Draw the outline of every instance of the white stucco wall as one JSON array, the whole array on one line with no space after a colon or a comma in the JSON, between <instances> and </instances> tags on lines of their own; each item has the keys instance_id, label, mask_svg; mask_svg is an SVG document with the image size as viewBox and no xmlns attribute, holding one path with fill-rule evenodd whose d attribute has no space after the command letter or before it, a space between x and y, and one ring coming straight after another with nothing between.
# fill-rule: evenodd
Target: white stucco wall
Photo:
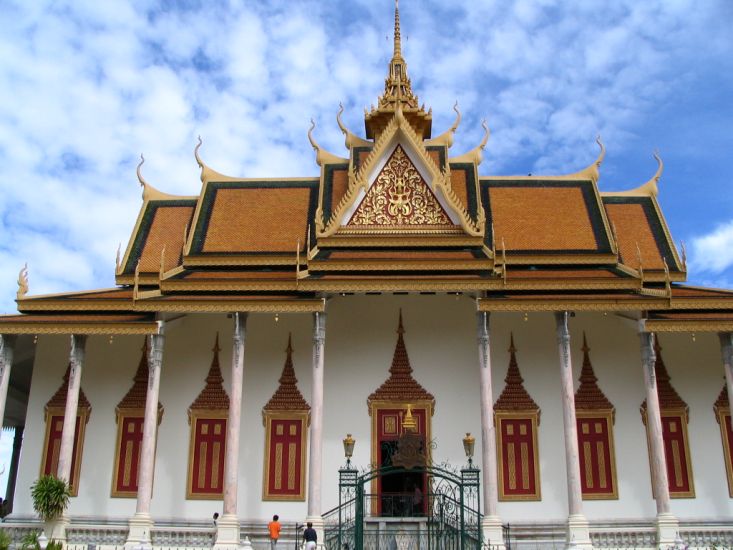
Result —
<instances>
[{"instance_id":1,"label":"white stucco wall","mask_svg":"<svg viewBox=\"0 0 733 550\"><path fill-rule=\"evenodd\" d=\"M333 298L328 305L325 364L323 512L338 504L338 469L344 462L341 440L349 431L357 440L353 463L365 466L370 460L370 423L365 398L387 378L395 344L398 309L403 308L406 344L416 379L437 398L431 431L438 447L432 452L434 460L464 464L461 436L468 430L477 436L477 453L480 457L480 423L475 305L465 296L350 296ZM587 332L593 365L601 388L616 407L615 437L619 500L583 502L588 519L653 518L654 514L646 440L639 407L645 396L635 323L615 315L581 314L571 320L573 370L576 386L582 363L582 330ZM232 322L223 315L191 315L168 325L159 397L166 410L160 427L152 508L154 518L206 519L222 508L219 501L185 500L189 435L187 408L203 387L216 331L220 331L222 369L228 391ZM542 409L539 435L542 493L541 502L499 502L499 513L504 521L560 520L567 516L567 507L559 371L553 315L494 314L491 321L491 332L494 399L502 392L508 361L509 333L514 331L518 362L527 389ZM311 315L280 315L277 323L272 315L250 315L247 327L240 467L239 517L262 520L277 512L286 521L302 521L306 512L305 502L261 502L264 437L261 409L276 388L283 364L288 333L293 332L294 364L302 393L310 401L312 326ZM723 384L719 345L716 335L662 335L663 356L675 388L690 407L689 435L697 498L672 500L672 512L682 518L724 518L733 516L733 500L728 495L719 429L711 408ZM116 337L111 345L108 337L90 337L81 385L92 405L81 468L79 496L71 500L70 515L128 517L134 513L135 499L110 498L116 426L114 408L130 387L139 360L142 337ZM44 431L43 406L59 386L68 361L68 337L41 336L38 343L15 504L17 514L32 514L28 488L39 473Z\"/></svg>"}]
</instances>

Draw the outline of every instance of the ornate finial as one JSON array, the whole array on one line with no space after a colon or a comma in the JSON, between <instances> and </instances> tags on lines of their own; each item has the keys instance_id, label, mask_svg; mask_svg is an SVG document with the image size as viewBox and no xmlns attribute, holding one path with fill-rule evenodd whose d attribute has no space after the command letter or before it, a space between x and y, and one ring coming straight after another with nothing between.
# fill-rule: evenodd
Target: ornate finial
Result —
<instances>
[{"instance_id":1,"label":"ornate finial","mask_svg":"<svg viewBox=\"0 0 733 550\"><path fill-rule=\"evenodd\" d=\"M142 175L141 170L141 168L145 161L144 156L141 152L140 159L141 159L136 169L137 178L138 178L141 187L145 188L149 185ZM144 198L144 193L143 196Z\"/></svg>"},{"instance_id":2,"label":"ornate finial","mask_svg":"<svg viewBox=\"0 0 733 550\"><path fill-rule=\"evenodd\" d=\"M312 146L315 151L319 151L320 149L319 145L317 143L313 137L312 133L316 126L316 124L313 118L310 119L311 125L308 131L308 138Z\"/></svg>"},{"instance_id":3,"label":"ornate finial","mask_svg":"<svg viewBox=\"0 0 733 550\"><path fill-rule=\"evenodd\" d=\"M606 150L601 138L600 134L598 135L597 136L596 143L598 144L600 148L600 152L598 157L596 160L595 164L597 168L601 168L600 167L605 157Z\"/></svg>"},{"instance_id":4,"label":"ornate finial","mask_svg":"<svg viewBox=\"0 0 733 550\"><path fill-rule=\"evenodd\" d=\"M587 344L587 340L585 331L583 331L583 345L581 349L584 353L587 353L590 349Z\"/></svg>"},{"instance_id":5,"label":"ornate finial","mask_svg":"<svg viewBox=\"0 0 733 550\"><path fill-rule=\"evenodd\" d=\"M18 290L16 295L16 299L20 299L24 298L27 294L29 290L28 268L28 264L26 262L22 269L20 270L17 283L18 283Z\"/></svg>"},{"instance_id":6,"label":"ornate finial","mask_svg":"<svg viewBox=\"0 0 733 550\"><path fill-rule=\"evenodd\" d=\"M348 135L348 130L343 123L341 119L341 116L344 111L344 107L342 103L343 102L339 102L339 110L337 114L337 123L343 134L346 136Z\"/></svg>"},{"instance_id":7,"label":"ornate finial","mask_svg":"<svg viewBox=\"0 0 733 550\"><path fill-rule=\"evenodd\" d=\"M202 144L202 139L200 135L197 137L198 142L196 146L195 145L194 154L197 163L203 171L204 165L199 155L199 149L201 148Z\"/></svg>"},{"instance_id":8,"label":"ornate finial","mask_svg":"<svg viewBox=\"0 0 733 550\"><path fill-rule=\"evenodd\" d=\"M219 333L217 330L216 334L214 348L212 348L212 351L215 353L219 353L221 348L220 349L219 340Z\"/></svg>"},{"instance_id":9,"label":"ornate finial","mask_svg":"<svg viewBox=\"0 0 733 550\"><path fill-rule=\"evenodd\" d=\"M118 246L116 253L116 272L119 272L121 267L121 243L119 243Z\"/></svg>"},{"instance_id":10,"label":"ornate finial","mask_svg":"<svg viewBox=\"0 0 733 550\"><path fill-rule=\"evenodd\" d=\"M508 350L509 352L513 354L514 353L517 351L515 346L513 336L513 332L511 332L510 335L510 346Z\"/></svg>"},{"instance_id":11,"label":"ornate finial","mask_svg":"<svg viewBox=\"0 0 733 550\"><path fill-rule=\"evenodd\" d=\"M485 132L484 137L481 142L479 146L479 147L482 151L485 147L488 141L490 135L490 131L487 124L486 119L482 119L482 126Z\"/></svg>"},{"instance_id":12,"label":"ornate finial","mask_svg":"<svg viewBox=\"0 0 733 550\"><path fill-rule=\"evenodd\" d=\"M404 334L403 319L402 314L402 310L400 307L399 313L399 317L398 328L397 332L401 335Z\"/></svg>"},{"instance_id":13,"label":"ornate finial","mask_svg":"<svg viewBox=\"0 0 733 550\"><path fill-rule=\"evenodd\" d=\"M395 0L395 11L394 34L394 57L401 57L401 39L400 24L399 9L398 0Z\"/></svg>"},{"instance_id":14,"label":"ornate finial","mask_svg":"<svg viewBox=\"0 0 733 550\"><path fill-rule=\"evenodd\" d=\"M289 359L292 355L293 350L292 343L292 333L289 333L288 342L287 348L285 349Z\"/></svg>"}]
</instances>

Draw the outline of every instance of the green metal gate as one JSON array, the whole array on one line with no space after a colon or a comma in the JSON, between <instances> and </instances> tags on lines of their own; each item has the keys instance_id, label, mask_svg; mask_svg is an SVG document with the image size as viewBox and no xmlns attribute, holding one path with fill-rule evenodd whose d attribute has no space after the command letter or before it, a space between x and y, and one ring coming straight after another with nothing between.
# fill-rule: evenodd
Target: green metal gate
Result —
<instances>
[{"instance_id":1,"label":"green metal gate","mask_svg":"<svg viewBox=\"0 0 733 550\"><path fill-rule=\"evenodd\" d=\"M481 550L480 473L474 466L455 471L446 465L409 468L387 466L362 472L349 467L339 470L339 506L325 515L325 544L328 550ZM425 476L427 492L420 491L390 494L368 492L373 480L381 481L387 476Z\"/></svg>"}]
</instances>

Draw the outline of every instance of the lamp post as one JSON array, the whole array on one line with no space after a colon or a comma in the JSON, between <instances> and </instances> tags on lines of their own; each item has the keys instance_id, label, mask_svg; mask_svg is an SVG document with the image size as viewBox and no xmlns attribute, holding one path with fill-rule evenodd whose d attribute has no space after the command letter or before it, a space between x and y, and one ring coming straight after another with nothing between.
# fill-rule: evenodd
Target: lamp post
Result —
<instances>
[{"instance_id":1,"label":"lamp post","mask_svg":"<svg viewBox=\"0 0 733 550\"><path fill-rule=\"evenodd\" d=\"M463 443L464 451L468 460L469 469L473 467L473 462L472 458L474 453L475 443L475 437L471 435L468 431L463 439Z\"/></svg>"},{"instance_id":2,"label":"lamp post","mask_svg":"<svg viewBox=\"0 0 733 550\"><path fill-rule=\"evenodd\" d=\"M343 440L344 454L347 460L346 463L346 468L349 469L351 468L351 459L353 455L353 452L355 444L355 440L349 432Z\"/></svg>"}]
</instances>

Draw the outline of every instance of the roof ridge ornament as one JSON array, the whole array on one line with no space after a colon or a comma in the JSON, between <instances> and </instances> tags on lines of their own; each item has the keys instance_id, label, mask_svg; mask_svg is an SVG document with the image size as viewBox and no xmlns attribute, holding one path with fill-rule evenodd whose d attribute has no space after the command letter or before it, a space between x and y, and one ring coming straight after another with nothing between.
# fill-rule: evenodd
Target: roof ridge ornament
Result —
<instances>
[{"instance_id":1,"label":"roof ridge ornament","mask_svg":"<svg viewBox=\"0 0 733 550\"><path fill-rule=\"evenodd\" d=\"M461 122L462 118L461 112L458 108L458 102L456 99L453 109L456 113L456 118L450 128L442 134L436 137L426 141L426 145L442 145L448 148L452 146L454 139L454 135Z\"/></svg>"},{"instance_id":2,"label":"roof ridge ornament","mask_svg":"<svg viewBox=\"0 0 733 550\"><path fill-rule=\"evenodd\" d=\"M313 136L313 131L317 125L312 117L310 120L311 124L307 134L310 143L316 154L316 161L319 166L323 166L324 164L339 163L344 163L348 162L348 159L337 156L321 148Z\"/></svg>"},{"instance_id":3,"label":"roof ridge ornament","mask_svg":"<svg viewBox=\"0 0 733 550\"><path fill-rule=\"evenodd\" d=\"M17 279L18 288L16 296L16 300L23 299L27 294L29 290L28 266L27 262L26 262L19 272L18 281Z\"/></svg>"},{"instance_id":4,"label":"roof ridge ornament","mask_svg":"<svg viewBox=\"0 0 733 550\"><path fill-rule=\"evenodd\" d=\"M358 136L346 128L341 118L344 111L344 107L342 102L339 102L339 110L337 113L337 123L341 131L345 137L345 146L350 150L356 146L366 146L371 147L373 143Z\"/></svg>"},{"instance_id":5,"label":"roof ridge ornament","mask_svg":"<svg viewBox=\"0 0 733 550\"><path fill-rule=\"evenodd\" d=\"M657 197L659 192L658 183L664 171L664 164L659 154L658 148L654 150L653 156L656 160L658 164L656 172L648 181L637 187L626 191L604 192L602 196L618 196L641 197Z\"/></svg>"}]
</instances>

